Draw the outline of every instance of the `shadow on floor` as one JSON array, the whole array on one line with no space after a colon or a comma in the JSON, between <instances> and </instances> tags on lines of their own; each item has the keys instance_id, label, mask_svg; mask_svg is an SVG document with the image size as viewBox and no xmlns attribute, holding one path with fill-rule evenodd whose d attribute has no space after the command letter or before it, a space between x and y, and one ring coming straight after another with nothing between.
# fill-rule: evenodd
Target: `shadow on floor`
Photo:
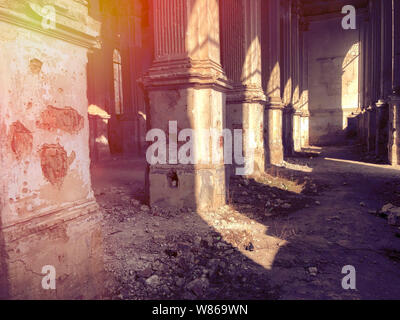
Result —
<instances>
[{"instance_id":1,"label":"shadow on floor","mask_svg":"<svg viewBox=\"0 0 400 320\"><path fill-rule=\"evenodd\" d=\"M286 168L271 167L266 175L258 179L232 178L229 205L214 212L198 214L182 208L163 212L149 209L140 202L143 194L144 165L134 161L93 167L93 184L97 198L105 213L106 264L108 269L110 298L125 299L388 299L399 298L400 272L398 261L400 241L395 235L397 229L387 225L386 221L368 212L376 209L387 201L385 192L400 186L399 171L387 166L376 166L345 160L355 156L349 148L323 148L318 156L308 154L288 159ZM355 265L357 272L357 291L347 291L341 288L342 268L346 265Z\"/></svg>"}]
</instances>

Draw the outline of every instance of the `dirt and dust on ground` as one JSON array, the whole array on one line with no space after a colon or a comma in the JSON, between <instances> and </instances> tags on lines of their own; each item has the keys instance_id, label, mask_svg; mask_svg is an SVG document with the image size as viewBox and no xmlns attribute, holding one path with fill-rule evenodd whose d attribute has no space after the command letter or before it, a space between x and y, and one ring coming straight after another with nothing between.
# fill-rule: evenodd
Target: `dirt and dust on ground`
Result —
<instances>
[{"instance_id":1,"label":"dirt and dust on ground","mask_svg":"<svg viewBox=\"0 0 400 320\"><path fill-rule=\"evenodd\" d=\"M363 162L356 147L327 147L287 159L284 167L272 167L258 179L231 178L228 204L218 210L199 214L184 208L169 210L150 208L144 204L144 161L115 159L98 164L92 167L93 185L97 199L104 213L104 235L107 299L368 299L400 299L400 227L390 225L381 210L384 205L400 206L400 168ZM349 265L354 266L356 273L356 290L344 290L342 286L342 268Z\"/></svg>"}]
</instances>

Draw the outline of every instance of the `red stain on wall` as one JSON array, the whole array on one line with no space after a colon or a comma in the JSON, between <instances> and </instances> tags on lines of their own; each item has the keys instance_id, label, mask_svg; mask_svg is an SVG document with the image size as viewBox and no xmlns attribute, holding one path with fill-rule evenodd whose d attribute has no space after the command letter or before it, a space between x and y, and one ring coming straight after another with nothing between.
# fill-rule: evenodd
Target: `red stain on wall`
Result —
<instances>
[{"instance_id":1,"label":"red stain on wall","mask_svg":"<svg viewBox=\"0 0 400 320\"><path fill-rule=\"evenodd\" d=\"M31 153L32 149L33 141L33 137L31 132L19 121L13 123L10 127L10 140L11 148L17 159L20 160Z\"/></svg>"},{"instance_id":2,"label":"red stain on wall","mask_svg":"<svg viewBox=\"0 0 400 320\"><path fill-rule=\"evenodd\" d=\"M70 107L61 108L57 108L53 106L49 105L41 114L41 119L37 122L37 126L42 129L50 131L54 131L58 129L66 132L71 134L75 134L79 132L84 126L84 118L74 109Z\"/></svg>"},{"instance_id":3,"label":"red stain on wall","mask_svg":"<svg viewBox=\"0 0 400 320\"><path fill-rule=\"evenodd\" d=\"M37 59L33 59L31 60L30 61L30 69L33 74L39 74L41 71L43 63L39 60Z\"/></svg>"},{"instance_id":4,"label":"red stain on wall","mask_svg":"<svg viewBox=\"0 0 400 320\"><path fill-rule=\"evenodd\" d=\"M44 177L49 181L52 185L61 186L68 172L69 167L75 158L75 152L71 153L70 157L67 156L67 153L63 147L59 144L46 144L42 146L39 152L40 157L41 161L41 166Z\"/></svg>"}]
</instances>

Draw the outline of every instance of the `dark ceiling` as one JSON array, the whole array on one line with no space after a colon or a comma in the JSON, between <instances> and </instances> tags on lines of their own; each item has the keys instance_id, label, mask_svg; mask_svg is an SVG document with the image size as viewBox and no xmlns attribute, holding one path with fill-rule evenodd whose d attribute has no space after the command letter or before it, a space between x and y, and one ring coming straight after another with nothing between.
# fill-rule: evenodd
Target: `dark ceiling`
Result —
<instances>
[{"instance_id":1,"label":"dark ceiling","mask_svg":"<svg viewBox=\"0 0 400 320\"><path fill-rule=\"evenodd\" d=\"M346 5L352 5L358 8L363 8L367 6L369 1L367 0L301 0L303 7L303 11L306 16L314 16L323 14L341 12L342 8Z\"/></svg>"}]
</instances>

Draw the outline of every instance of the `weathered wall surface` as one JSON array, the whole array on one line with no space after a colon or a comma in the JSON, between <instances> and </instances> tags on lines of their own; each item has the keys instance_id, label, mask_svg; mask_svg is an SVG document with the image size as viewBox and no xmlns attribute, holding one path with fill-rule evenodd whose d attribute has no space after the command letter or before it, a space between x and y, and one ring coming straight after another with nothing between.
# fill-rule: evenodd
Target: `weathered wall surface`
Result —
<instances>
[{"instance_id":1,"label":"weathered wall surface","mask_svg":"<svg viewBox=\"0 0 400 320\"><path fill-rule=\"evenodd\" d=\"M321 17L317 20L311 21L307 37L309 38L308 59L309 95L310 124L310 144L319 145L340 143L345 137L347 125L347 117L358 109L359 99L359 83L358 79L359 65L359 30L344 30L341 25L341 16L336 18Z\"/></svg>"},{"instance_id":2,"label":"weathered wall surface","mask_svg":"<svg viewBox=\"0 0 400 320\"><path fill-rule=\"evenodd\" d=\"M100 221L101 217L91 189L89 149L89 126L87 113L86 78L87 48L70 42L67 34L59 35L63 40L56 38L57 30L53 30L54 36L37 26L35 31L34 25L41 21L29 20L29 16L24 16L29 8L11 10L6 4L0 3L0 206L0 297L37 299L78 298L94 297L101 292L101 282L95 279L102 271L102 253ZM42 285L42 267L50 264L56 268L56 290L43 290ZM87 9L83 2L73 2L75 6L66 7L71 15L86 19ZM16 25L14 21L28 21L30 27L23 28ZM4 22L2 17L8 17L11 23ZM17 11L20 17L12 17Z\"/></svg>"}]
</instances>

